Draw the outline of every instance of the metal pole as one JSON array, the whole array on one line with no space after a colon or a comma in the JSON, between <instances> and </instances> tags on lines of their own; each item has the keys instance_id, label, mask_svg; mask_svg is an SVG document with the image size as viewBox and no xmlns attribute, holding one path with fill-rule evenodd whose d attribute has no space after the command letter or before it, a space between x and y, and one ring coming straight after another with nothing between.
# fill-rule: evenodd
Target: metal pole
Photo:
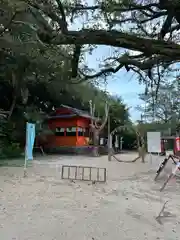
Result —
<instances>
[{"instance_id":1,"label":"metal pole","mask_svg":"<svg viewBox=\"0 0 180 240\"><path fill-rule=\"evenodd\" d=\"M24 169L24 177L27 177L27 159L28 161L27 156L27 146L28 138L27 125L29 123L26 123L26 137L25 150L25 156Z\"/></svg>"}]
</instances>

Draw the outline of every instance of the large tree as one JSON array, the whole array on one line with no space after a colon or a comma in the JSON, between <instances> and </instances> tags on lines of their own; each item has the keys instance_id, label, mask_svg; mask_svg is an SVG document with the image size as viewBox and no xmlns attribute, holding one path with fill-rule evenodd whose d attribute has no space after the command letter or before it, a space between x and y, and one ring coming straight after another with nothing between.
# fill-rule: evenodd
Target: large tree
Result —
<instances>
[{"instance_id":1,"label":"large tree","mask_svg":"<svg viewBox=\"0 0 180 240\"><path fill-rule=\"evenodd\" d=\"M16 36L19 42L15 44L14 49L16 49L22 44L22 40L24 36L23 32L24 28L28 28L30 38L23 42L26 55L30 48L30 53L36 55L38 51L33 51L35 42L41 52L45 50L47 46L62 46L66 45L70 50L66 58L71 65L71 70L67 76L73 79L79 80L79 75L84 80L116 72L124 66L128 72L131 69L143 76L144 82L144 72L154 84L159 85L153 80L154 73L162 71L172 64L179 62L180 56L180 50L178 34L180 27L180 20L179 16L180 10L180 2L177 0L168 0L140 1L136 0L102 1L95 1L95 4L91 6L88 2L80 1L40 0L3 0L1 3L2 10L1 19L1 35L0 37L1 49L8 49L11 43L11 50L13 47L13 41L9 39L16 32ZM113 56L108 56L103 65L97 73L92 73L89 68L85 65L83 60L84 52L98 45L113 46ZM137 51L136 54L130 50ZM157 71L152 70L157 68Z\"/></svg>"},{"instance_id":2,"label":"large tree","mask_svg":"<svg viewBox=\"0 0 180 240\"><path fill-rule=\"evenodd\" d=\"M37 85L36 92L46 84L46 89L52 83L58 82L59 91L65 88L69 82L68 73L70 69L70 65L71 61L69 61L67 47L64 47L42 44L38 37L36 32L38 24L36 18L42 18L37 13L35 19L33 9L29 9L28 5L20 1L9 1L5 0L0 2L1 9L0 22L1 20L0 43L0 109L2 109L8 113L8 118L10 118L17 102L26 105L28 104L28 98L31 97L31 102L35 101L38 102L39 98L38 94L33 94L34 86ZM48 101L44 101L41 105L42 109L48 108Z\"/></svg>"},{"instance_id":3,"label":"large tree","mask_svg":"<svg viewBox=\"0 0 180 240\"><path fill-rule=\"evenodd\" d=\"M57 45L73 45L74 49L72 56L72 72L71 74L73 78L80 74L90 78L111 72L116 72L124 66L127 70L132 69L136 71L148 71L148 76L153 79L151 68L161 65L163 68L171 64L179 61L180 57L180 47L178 43L178 34L180 26L180 2L177 0L166 0L142 1L132 0L110 1L95 1L95 5L91 6L83 1L76 1L72 2L56 0L23 0L26 4L27 11L32 13L38 22L36 31L38 36L42 43ZM116 47L116 54L106 62L104 67L97 73L89 76L86 67L84 72L82 67L82 54L86 49L86 45L104 45ZM78 24L78 30L73 27L73 23L77 20L83 24ZM138 51L138 54L133 54L129 51L123 51L126 50ZM83 15L82 21L79 21Z\"/></svg>"},{"instance_id":4,"label":"large tree","mask_svg":"<svg viewBox=\"0 0 180 240\"><path fill-rule=\"evenodd\" d=\"M0 132L4 133L5 146L20 140L24 139L25 121L38 119L38 113L42 111L48 113L62 104L70 105L70 106L89 111L89 100L92 100L96 106L96 116L102 117L104 113L104 102L108 101L113 108L110 112L112 125L116 125L119 121L123 122L128 120L128 112L120 99L115 99L104 92L99 90L95 85L88 81L83 82L88 77L84 77L85 69L83 65L83 54L89 48L81 47L80 56L78 75L74 81L72 78L72 66L76 66L76 60L74 57L74 45L62 45L47 43L40 38L39 31L50 31L60 32L59 26L50 19L50 15L44 13L29 1L17 0L2 0L0 4L0 19L1 23L0 30L0 116L8 115L8 121L3 122L0 127ZM49 8L53 6L54 2L49 6L47 1L41 3L41 1L37 1L33 4L40 4L40 6ZM80 70L84 70L83 74L79 74ZM54 14L57 9L54 5Z\"/></svg>"},{"instance_id":5,"label":"large tree","mask_svg":"<svg viewBox=\"0 0 180 240\"><path fill-rule=\"evenodd\" d=\"M144 94L140 94L140 99L144 102L138 109L142 112L143 120L150 121L159 121L163 123L176 122L180 121L180 115L179 111L180 107L180 100L179 95L180 85L177 79L174 80L168 83L168 80L162 84L162 82L159 87L158 93L157 94L155 89L152 89L151 91Z\"/></svg>"}]
</instances>

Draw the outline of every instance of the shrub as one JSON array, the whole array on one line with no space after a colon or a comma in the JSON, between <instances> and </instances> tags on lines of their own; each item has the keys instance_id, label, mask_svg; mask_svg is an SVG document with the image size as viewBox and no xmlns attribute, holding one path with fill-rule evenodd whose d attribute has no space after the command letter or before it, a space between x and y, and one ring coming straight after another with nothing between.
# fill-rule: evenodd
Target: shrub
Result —
<instances>
[{"instance_id":1,"label":"shrub","mask_svg":"<svg viewBox=\"0 0 180 240\"><path fill-rule=\"evenodd\" d=\"M4 158L13 158L20 157L22 153L22 149L20 147L18 143L13 143L12 144L5 146L4 145L2 149L1 150L1 157Z\"/></svg>"},{"instance_id":2,"label":"shrub","mask_svg":"<svg viewBox=\"0 0 180 240\"><path fill-rule=\"evenodd\" d=\"M21 148L19 142L18 144L15 136L15 132L16 130L13 123L6 120L8 119L4 118L1 118L0 121L0 158L11 158L20 157L22 152Z\"/></svg>"}]
</instances>

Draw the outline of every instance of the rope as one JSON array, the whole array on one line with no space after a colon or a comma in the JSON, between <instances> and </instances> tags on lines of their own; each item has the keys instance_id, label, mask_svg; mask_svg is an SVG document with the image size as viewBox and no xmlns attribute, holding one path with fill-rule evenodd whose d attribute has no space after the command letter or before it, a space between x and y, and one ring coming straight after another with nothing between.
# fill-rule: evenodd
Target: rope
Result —
<instances>
[{"instance_id":1,"label":"rope","mask_svg":"<svg viewBox=\"0 0 180 240\"><path fill-rule=\"evenodd\" d=\"M115 157L113 158L119 162L128 163L133 163L137 161L137 160L141 158L141 156L136 157L134 160L128 161L118 159L114 154L112 157Z\"/></svg>"}]
</instances>

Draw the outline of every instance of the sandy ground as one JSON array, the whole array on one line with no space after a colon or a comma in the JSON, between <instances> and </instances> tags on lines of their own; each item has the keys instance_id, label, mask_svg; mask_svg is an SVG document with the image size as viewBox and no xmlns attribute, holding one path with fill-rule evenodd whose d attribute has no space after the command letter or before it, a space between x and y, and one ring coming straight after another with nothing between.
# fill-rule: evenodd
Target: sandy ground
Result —
<instances>
[{"instance_id":1,"label":"sandy ground","mask_svg":"<svg viewBox=\"0 0 180 240\"><path fill-rule=\"evenodd\" d=\"M99 158L91 158L80 156L48 156L34 160L33 167L29 167L28 172L28 177L23 179L23 167L0 167L0 239L3 240L65 240L75 239L80 240L97 240L101 239L106 240L127 240L164 239L162 240L180 239L180 179L174 179L168 184L164 192L160 193L159 189L167 175L171 171L172 165L171 163L156 184L153 180L157 167L160 161L155 155L151 162L148 156L145 164L139 162L128 164L115 161L107 162L107 155ZM61 168L62 164L66 164L105 167L107 168L107 182L93 184L89 182L61 180ZM162 217L162 224L158 223L155 218L161 210L163 204L167 199L169 201L165 210L167 217ZM126 160L130 160L134 158L134 154L119 154L119 158Z\"/></svg>"}]
</instances>

